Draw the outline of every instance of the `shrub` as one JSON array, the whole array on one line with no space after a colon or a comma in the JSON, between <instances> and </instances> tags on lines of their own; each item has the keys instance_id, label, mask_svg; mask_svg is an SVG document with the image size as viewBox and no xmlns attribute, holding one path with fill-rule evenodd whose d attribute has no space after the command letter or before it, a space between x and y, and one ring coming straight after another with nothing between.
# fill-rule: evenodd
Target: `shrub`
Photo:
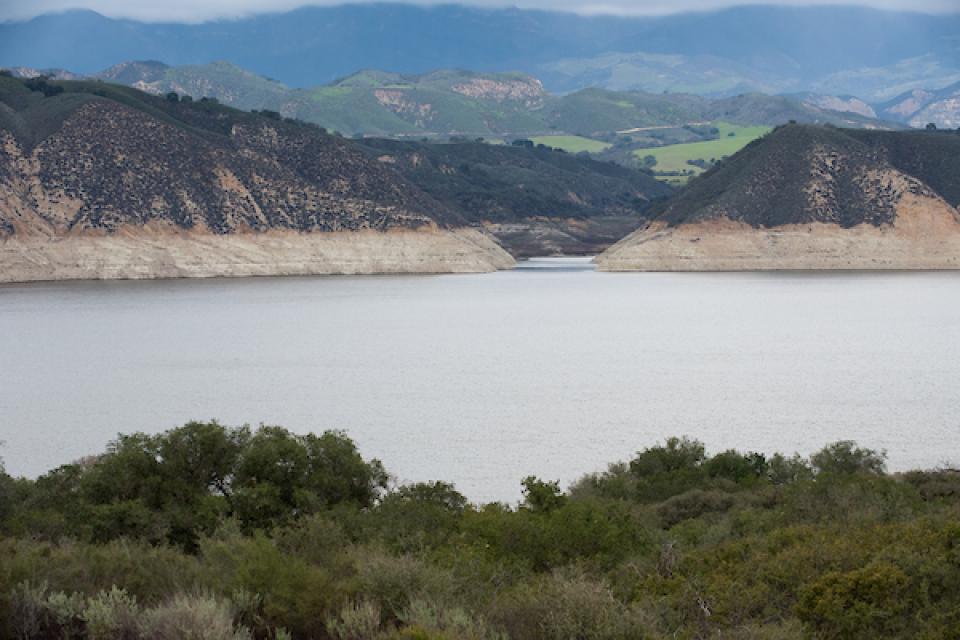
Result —
<instances>
[{"instance_id":1,"label":"shrub","mask_svg":"<svg viewBox=\"0 0 960 640\"><path fill-rule=\"evenodd\" d=\"M767 462L765 456L759 453L742 454L733 450L728 450L712 457L704 464L705 470L710 477L718 477L728 479L738 483L754 480L765 475L767 470Z\"/></svg>"},{"instance_id":2,"label":"shrub","mask_svg":"<svg viewBox=\"0 0 960 640\"><path fill-rule=\"evenodd\" d=\"M380 539L394 549L403 553L418 552L445 544L459 529L460 521L467 504L466 498L450 484L441 482L405 485L385 496L375 510L364 515L363 522L368 528L368 535Z\"/></svg>"},{"instance_id":3,"label":"shrub","mask_svg":"<svg viewBox=\"0 0 960 640\"><path fill-rule=\"evenodd\" d=\"M620 640L648 638L653 634L651 623L646 614L635 606L626 605L616 599L605 583L593 579L578 571L555 572L533 583L525 584L503 595L492 608L489 618L504 629L510 637L534 640L567 640L574 638L581 640Z\"/></svg>"},{"instance_id":4,"label":"shrub","mask_svg":"<svg viewBox=\"0 0 960 640\"><path fill-rule=\"evenodd\" d=\"M664 527L669 528L682 521L699 517L708 513L724 512L734 505L734 498L728 493L720 491L704 491L697 488L670 498L658 505L656 511L662 522Z\"/></svg>"},{"instance_id":5,"label":"shrub","mask_svg":"<svg viewBox=\"0 0 960 640\"><path fill-rule=\"evenodd\" d=\"M55 592L48 596L46 604L49 617L56 626L59 637L68 640L74 638L83 638L85 629L84 620L85 599L82 594L74 593Z\"/></svg>"},{"instance_id":6,"label":"shrub","mask_svg":"<svg viewBox=\"0 0 960 640\"><path fill-rule=\"evenodd\" d=\"M142 632L142 640L249 640L253 637L245 627L234 628L233 613L228 603L208 595L199 595L191 596L179 594L168 601L143 614Z\"/></svg>"},{"instance_id":7,"label":"shrub","mask_svg":"<svg viewBox=\"0 0 960 640\"><path fill-rule=\"evenodd\" d=\"M50 627L46 608L47 588L46 583L21 582L15 586L10 595L11 626L17 638L28 640L39 637Z\"/></svg>"},{"instance_id":8,"label":"shrub","mask_svg":"<svg viewBox=\"0 0 960 640\"><path fill-rule=\"evenodd\" d=\"M903 632L915 604L909 577L900 568L888 563L877 563L869 566L844 573L831 571L801 591L797 612L799 618L809 630L819 638L828 639L882 637L889 637Z\"/></svg>"},{"instance_id":9,"label":"shrub","mask_svg":"<svg viewBox=\"0 0 960 640\"><path fill-rule=\"evenodd\" d=\"M345 603L338 616L327 619L326 629L335 640L371 640L378 635L381 623L381 607L377 604L366 599Z\"/></svg>"},{"instance_id":10,"label":"shrub","mask_svg":"<svg viewBox=\"0 0 960 640\"><path fill-rule=\"evenodd\" d=\"M533 476L528 476L522 482L525 505L532 511L539 512L547 512L561 507L566 503L567 497L561 492L558 481L543 481Z\"/></svg>"},{"instance_id":11,"label":"shrub","mask_svg":"<svg viewBox=\"0 0 960 640\"><path fill-rule=\"evenodd\" d=\"M304 518L288 526L274 531L274 538L280 550L319 566L330 566L335 558L347 545L348 539L342 525L327 514L316 514Z\"/></svg>"},{"instance_id":12,"label":"shrub","mask_svg":"<svg viewBox=\"0 0 960 640\"><path fill-rule=\"evenodd\" d=\"M140 635L139 620L142 611L136 600L121 589L115 587L101 592L89 600L83 612L83 618L89 640L138 640Z\"/></svg>"},{"instance_id":13,"label":"shrub","mask_svg":"<svg viewBox=\"0 0 960 640\"><path fill-rule=\"evenodd\" d=\"M370 549L359 549L355 553L357 592L379 606L386 617L397 620L413 599L426 598L435 601L454 596L457 590L454 578L448 571L428 563L424 560L410 555L395 556Z\"/></svg>"},{"instance_id":14,"label":"shrub","mask_svg":"<svg viewBox=\"0 0 960 640\"><path fill-rule=\"evenodd\" d=\"M419 638L447 638L459 640L506 640L506 636L491 627L482 617L476 616L459 607L443 608L426 600L415 599L401 615L400 619L405 628L400 637Z\"/></svg>"},{"instance_id":15,"label":"shrub","mask_svg":"<svg viewBox=\"0 0 960 640\"><path fill-rule=\"evenodd\" d=\"M772 484L779 485L792 483L802 480L813 478L813 471L809 464L801 457L797 453L789 458L779 453L772 455L767 464L767 477Z\"/></svg>"},{"instance_id":16,"label":"shrub","mask_svg":"<svg viewBox=\"0 0 960 640\"><path fill-rule=\"evenodd\" d=\"M277 545L263 534L257 534L253 537L229 536L222 539L201 541L201 557L212 581L218 581L218 593L248 592L262 595L262 611L258 613L265 627L283 627L298 635L310 636L319 634L323 627L323 621L341 599L341 593L327 572L279 549Z\"/></svg>"},{"instance_id":17,"label":"shrub","mask_svg":"<svg viewBox=\"0 0 960 640\"><path fill-rule=\"evenodd\" d=\"M861 473L879 475L885 473L886 463L886 453L858 447L853 441L840 441L825 447L820 451L811 456L811 463L814 470L818 473L852 474Z\"/></svg>"},{"instance_id":18,"label":"shrub","mask_svg":"<svg viewBox=\"0 0 960 640\"><path fill-rule=\"evenodd\" d=\"M649 448L641 452L630 463L630 469L636 475L642 477L668 472L693 469L699 467L705 459L705 448L701 442L684 437L682 438L672 437L667 439L664 445Z\"/></svg>"}]
</instances>

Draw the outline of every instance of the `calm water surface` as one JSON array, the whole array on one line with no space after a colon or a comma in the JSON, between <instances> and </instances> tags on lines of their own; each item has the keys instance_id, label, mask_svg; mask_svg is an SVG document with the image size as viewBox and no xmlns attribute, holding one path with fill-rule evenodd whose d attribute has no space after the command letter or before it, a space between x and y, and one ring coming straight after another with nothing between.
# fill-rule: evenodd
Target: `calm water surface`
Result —
<instances>
[{"instance_id":1,"label":"calm water surface","mask_svg":"<svg viewBox=\"0 0 960 640\"><path fill-rule=\"evenodd\" d=\"M165 430L191 419L217 418L228 423L278 423L299 432L346 429L366 455L379 457L400 481L450 479L473 500L517 500L520 479L529 473L566 483L672 434L700 437L711 450L730 448L809 453L830 441L848 439L888 451L893 469L960 462L960 274L606 274L592 271L584 259L530 261L514 271L485 275L293 278L17 285L0 287L0 451L10 472L32 476L102 448L118 432Z\"/></svg>"}]
</instances>

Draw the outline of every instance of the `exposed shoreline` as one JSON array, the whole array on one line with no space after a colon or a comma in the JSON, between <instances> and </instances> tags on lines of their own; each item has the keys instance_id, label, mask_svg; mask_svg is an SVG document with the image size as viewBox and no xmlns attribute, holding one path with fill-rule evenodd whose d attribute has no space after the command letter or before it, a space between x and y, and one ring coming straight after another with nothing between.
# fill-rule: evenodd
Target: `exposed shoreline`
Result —
<instances>
[{"instance_id":1,"label":"exposed shoreline","mask_svg":"<svg viewBox=\"0 0 960 640\"><path fill-rule=\"evenodd\" d=\"M260 233L223 234L138 230L131 232L121 232L111 235L80 235L49 238L42 236L13 237L0 241L0 283L81 280L102 280L317 275L480 273L513 268L516 264L513 258L485 233L474 229L325 232L306 233L276 230Z\"/></svg>"},{"instance_id":2,"label":"exposed shoreline","mask_svg":"<svg viewBox=\"0 0 960 640\"><path fill-rule=\"evenodd\" d=\"M597 269L603 271L912 271L960 270L960 214L944 202L920 198L910 195L898 210L894 225L879 226L863 224L850 228L824 223L797 224L766 228L754 228L742 223L724 219L674 226L655 223L626 237L596 258Z\"/></svg>"}]
</instances>

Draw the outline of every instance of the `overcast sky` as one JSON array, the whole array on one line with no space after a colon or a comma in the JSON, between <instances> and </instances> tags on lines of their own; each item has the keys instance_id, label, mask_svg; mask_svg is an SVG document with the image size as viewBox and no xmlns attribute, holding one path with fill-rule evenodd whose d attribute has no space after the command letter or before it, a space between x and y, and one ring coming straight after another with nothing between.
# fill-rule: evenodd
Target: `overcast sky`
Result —
<instances>
[{"instance_id":1,"label":"overcast sky","mask_svg":"<svg viewBox=\"0 0 960 640\"><path fill-rule=\"evenodd\" d=\"M258 13L287 10L302 6L345 4L344 0L323 1L285 0L150 0L0 0L0 20L20 20L44 13L73 8L86 8L114 17L125 17L150 21L194 22L222 18L234 18ZM495 7L513 6L571 11L588 14L661 14L692 10L712 9L741 4L809 5L814 4L839 4L834 0L812 0L798 1L770 0L766 2L745 2L733 0L518 0L503 2L495 0L471 0L460 4ZM866 0L858 2L854 0L842 4L858 4L877 8L898 9L939 13L960 11L960 0ZM456 4L451 1L416 0L417 4Z\"/></svg>"}]
</instances>

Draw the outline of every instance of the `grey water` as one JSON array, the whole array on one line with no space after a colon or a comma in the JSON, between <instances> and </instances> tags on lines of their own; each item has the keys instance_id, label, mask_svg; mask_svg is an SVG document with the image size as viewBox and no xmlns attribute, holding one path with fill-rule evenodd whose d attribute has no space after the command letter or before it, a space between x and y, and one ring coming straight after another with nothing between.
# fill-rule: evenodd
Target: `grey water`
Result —
<instances>
[{"instance_id":1,"label":"grey water","mask_svg":"<svg viewBox=\"0 0 960 640\"><path fill-rule=\"evenodd\" d=\"M280 278L31 284L0 286L0 451L9 473L33 476L102 449L118 432L158 432L194 419L216 418L228 424L279 424L298 432L344 429L367 456L380 458L399 482L440 479L452 482L473 501L516 501L526 474L567 483L675 434L702 439L710 452L726 449L811 453L826 443L846 438L887 452L892 470L960 463L960 282L958 273L805 273L613 274L595 272L587 259L544 259L525 262L513 271L482 275Z\"/></svg>"}]
</instances>

